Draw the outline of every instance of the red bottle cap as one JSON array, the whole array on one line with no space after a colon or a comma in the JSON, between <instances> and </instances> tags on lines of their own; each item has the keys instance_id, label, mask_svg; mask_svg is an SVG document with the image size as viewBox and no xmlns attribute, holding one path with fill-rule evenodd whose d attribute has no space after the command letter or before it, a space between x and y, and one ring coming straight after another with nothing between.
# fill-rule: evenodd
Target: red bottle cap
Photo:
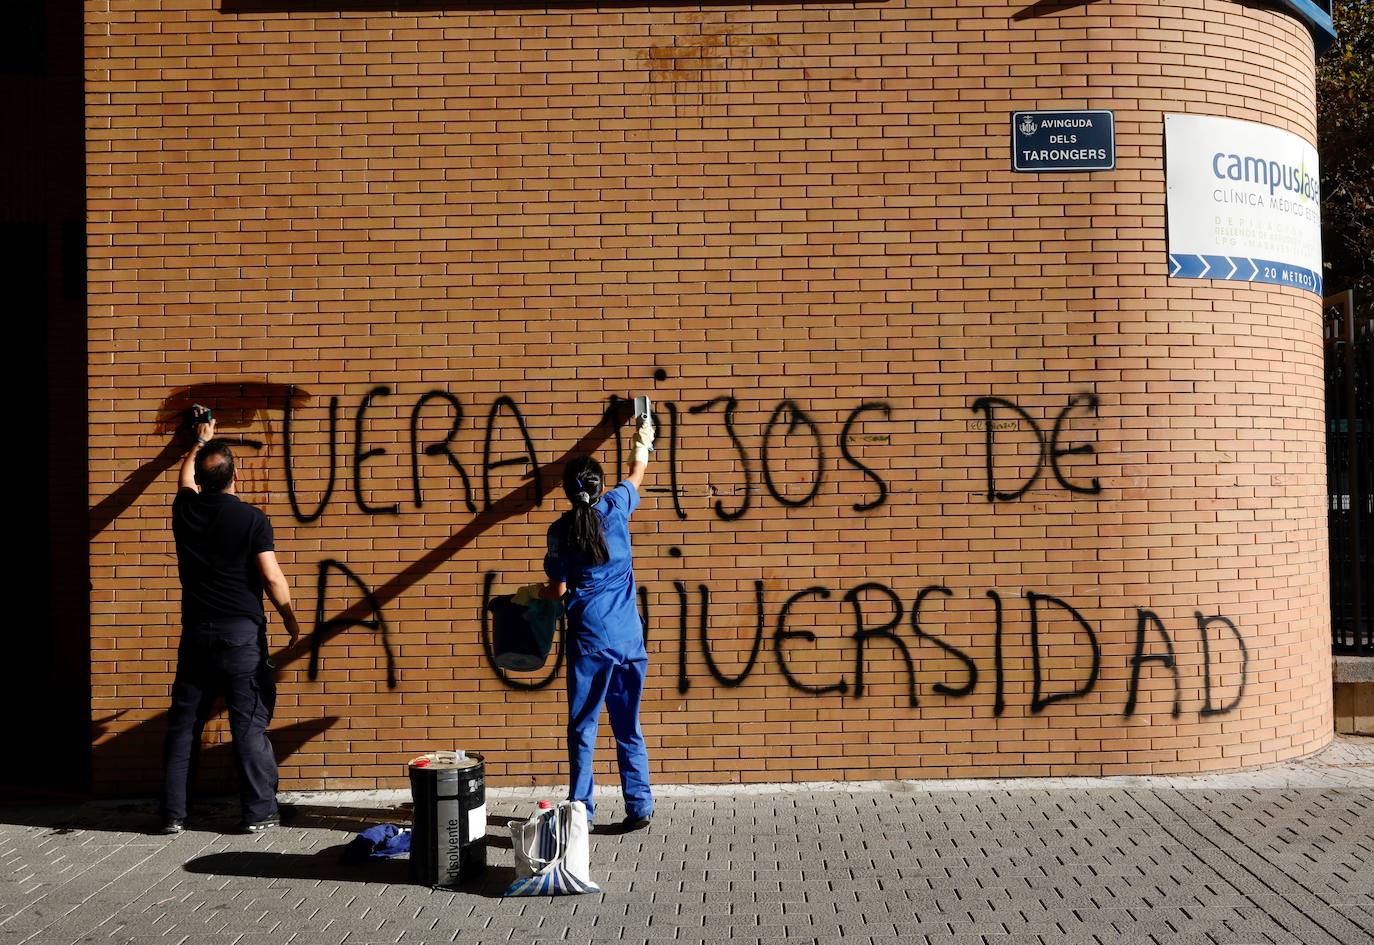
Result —
<instances>
[{"instance_id":1,"label":"red bottle cap","mask_svg":"<svg viewBox=\"0 0 1374 945\"><path fill-rule=\"evenodd\" d=\"M546 810L551 809L552 805L548 800L540 800L538 803L538 810Z\"/></svg>"}]
</instances>

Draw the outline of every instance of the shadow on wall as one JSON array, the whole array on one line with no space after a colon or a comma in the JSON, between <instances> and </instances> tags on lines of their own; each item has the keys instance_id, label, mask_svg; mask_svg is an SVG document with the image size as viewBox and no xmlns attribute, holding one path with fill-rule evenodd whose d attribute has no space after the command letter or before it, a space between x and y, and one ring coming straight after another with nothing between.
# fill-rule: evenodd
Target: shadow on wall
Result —
<instances>
[{"instance_id":1,"label":"shadow on wall","mask_svg":"<svg viewBox=\"0 0 1374 945\"><path fill-rule=\"evenodd\" d=\"M292 385L251 382L236 383L206 383L178 389L164 400L158 411L158 429L169 436L169 441L155 457L141 465L113 492L89 510L90 534L92 540L129 508L161 475L176 465L188 447L185 426L189 408L194 404L213 404L218 429L226 432L249 427L262 410L280 407L288 397L293 407L309 402L309 392ZM238 445L260 448L261 442L230 435L225 438Z\"/></svg>"},{"instance_id":2,"label":"shadow on wall","mask_svg":"<svg viewBox=\"0 0 1374 945\"><path fill-rule=\"evenodd\" d=\"M610 439L633 407L630 401L616 401L606 408L598 422L561 456L529 472L528 482L495 500L458 531L342 613L326 621L317 621L316 630L296 645L282 648L270 655L277 666L284 667L310 657L319 647L353 626L373 627L376 621L368 618L462 551L489 529L511 518L528 515L556 484L561 488L563 466L572 459L593 453ZM288 385L247 382L220 382L175 390L161 405L157 426L173 440L91 510L92 537L126 511L160 475L170 469L184 454L181 426L186 409L195 402L210 405L226 429L245 429L262 410L306 403L311 397L304 389ZM96 772L128 771L160 758L166 725L166 710L122 730L118 729L121 713L95 721L93 757ZM334 725L339 717L325 717L270 731L279 760L289 758L309 741ZM204 784L209 774L232 770L232 747L226 744L205 751L199 781ZM151 787L161 782L160 764L144 777L122 779ZM255 441L239 440L252 447Z\"/></svg>"},{"instance_id":3,"label":"shadow on wall","mask_svg":"<svg viewBox=\"0 0 1374 945\"><path fill-rule=\"evenodd\" d=\"M157 716L111 736L109 740L93 747L98 774L102 763L128 768L132 763L145 764L155 758L154 769L149 771L147 784L151 790L160 784L162 751L166 716L165 710ZM194 795L202 797L223 793L228 785L234 784L236 766L233 745L228 741L201 748L194 780ZM339 716L324 716L269 730L270 736L278 759L289 758L303 748L308 742L333 727L339 720ZM93 722L93 739L99 739L118 722L123 712ZM223 714L222 702L215 707L215 716Z\"/></svg>"},{"instance_id":4,"label":"shadow on wall","mask_svg":"<svg viewBox=\"0 0 1374 945\"><path fill-rule=\"evenodd\" d=\"M1038 0L1014 14L1012 20L1018 21L1047 16L1052 16L1064 12L1096 3L1099 0Z\"/></svg>"}]
</instances>

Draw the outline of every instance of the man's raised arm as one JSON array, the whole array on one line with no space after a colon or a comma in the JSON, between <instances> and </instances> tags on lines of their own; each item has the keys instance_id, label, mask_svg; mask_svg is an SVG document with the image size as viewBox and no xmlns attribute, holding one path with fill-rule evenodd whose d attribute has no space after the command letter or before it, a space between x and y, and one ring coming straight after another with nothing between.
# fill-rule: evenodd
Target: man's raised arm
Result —
<instances>
[{"instance_id":1,"label":"man's raised arm","mask_svg":"<svg viewBox=\"0 0 1374 945\"><path fill-rule=\"evenodd\" d=\"M195 460L199 449L203 446L215 435L215 421L212 419L207 422L195 424L194 431L196 440L184 457L179 472L179 488L200 491L195 479Z\"/></svg>"}]
</instances>

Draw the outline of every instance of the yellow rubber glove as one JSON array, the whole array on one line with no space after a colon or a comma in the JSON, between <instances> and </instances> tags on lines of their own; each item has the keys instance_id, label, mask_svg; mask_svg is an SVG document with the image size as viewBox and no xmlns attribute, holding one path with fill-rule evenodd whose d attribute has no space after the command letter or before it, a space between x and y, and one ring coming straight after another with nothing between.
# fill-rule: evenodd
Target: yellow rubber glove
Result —
<instances>
[{"instance_id":1,"label":"yellow rubber glove","mask_svg":"<svg viewBox=\"0 0 1374 945\"><path fill-rule=\"evenodd\" d=\"M649 454L653 448L653 443L655 434L651 417L646 414L642 419L635 436L633 448L633 461L648 464Z\"/></svg>"}]
</instances>

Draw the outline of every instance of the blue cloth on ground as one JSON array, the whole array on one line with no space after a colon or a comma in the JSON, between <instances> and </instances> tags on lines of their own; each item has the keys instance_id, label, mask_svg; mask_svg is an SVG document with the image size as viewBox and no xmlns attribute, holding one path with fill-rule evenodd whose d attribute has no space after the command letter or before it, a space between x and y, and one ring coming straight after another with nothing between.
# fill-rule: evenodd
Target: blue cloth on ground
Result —
<instances>
[{"instance_id":1,"label":"blue cloth on ground","mask_svg":"<svg viewBox=\"0 0 1374 945\"><path fill-rule=\"evenodd\" d=\"M341 855L341 861L348 864L362 863L370 859L380 859L389 858L410 853L411 828L388 823L374 826L364 830L351 840Z\"/></svg>"}]
</instances>

